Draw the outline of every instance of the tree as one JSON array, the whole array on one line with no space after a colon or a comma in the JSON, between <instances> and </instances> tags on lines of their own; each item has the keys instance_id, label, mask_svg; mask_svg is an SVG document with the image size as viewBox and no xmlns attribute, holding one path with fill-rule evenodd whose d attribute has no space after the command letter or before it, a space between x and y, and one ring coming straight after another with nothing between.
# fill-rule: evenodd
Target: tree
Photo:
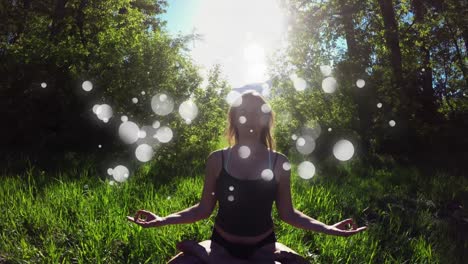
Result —
<instances>
[{"instance_id":1,"label":"tree","mask_svg":"<svg viewBox=\"0 0 468 264\"><path fill-rule=\"evenodd\" d=\"M318 71L320 65L326 65L330 59L335 65L333 74L338 80L339 89L332 95L318 93L319 97L307 97L306 101L315 109L319 108L318 102L325 98L332 101L344 95L345 100L337 100L333 108L344 110L352 115L348 122L344 122L343 129L350 129L357 132L362 143L361 147L367 150L368 140L372 149L378 152L398 154L398 157L414 155L428 147L425 142L440 142L440 146L444 145L443 140L435 139L435 135L444 122L452 122L450 126L463 126L463 122L454 123L466 114L466 80L465 76L466 54L465 23L459 14L467 12L466 5L458 1L408 1L373 0L361 1L345 0L321 1L283 1L283 7L289 15L290 29L288 34L290 42L285 54L277 57L271 71L276 78L277 93L287 109L294 109L301 104L291 98L295 94L295 90L289 90L289 74L293 71L305 79L310 87L320 87L321 76ZM357 78L362 78L363 74L367 75L365 89L352 89ZM291 112L292 119L290 123L294 124L296 115L300 124L304 119L302 111ZM390 129L388 122L392 119L396 121L396 126ZM324 116L315 117L330 122ZM383 104L380 109L376 108L377 103Z\"/></svg>"},{"instance_id":2,"label":"tree","mask_svg":"<svg viewBox=\"0 0 468 264\"><path fill-rule=\"evenodd\" d=\"M25 153L33 158L40 158L54 167L54 156L59 158L66 152L100 153L100 159L110 159L110 151L117 156L126 156L127 151L134 157L134 146L126 146L117 138L121 115L125 115L140 126L152 124L155 118L174 129L174 141L159 150L156 160L163 164L174 167L174 156L193 157L184 153L197 154L194 158L194 163L201 163L212 144L213 136L219 129L219 123L215 126L213 122L219 121L219 113L210 124L199 123L188 126L178 115L177 107L199 89L200 79L198 68L185 53L187 46L194 36L184 36L180 38L171 38L163 29L164 22L157 16L163 12L167 1L129 0L110 1L68 0L52 1L43 0L39 1L18 1L2 2L0 36L0 75L8 77L0 83L0 112L6 113L5 120L9 127L0 131L3 140L0 150L2 154ZM174 98L175 110L172 114L163 117L155 115L150 108L151 96L163 92ZM114 115L107 124L98 120L92 110L94 104L109 104L113 109ZM218 104L203 104L203 111L214 113L221 102L215 100ZM80 87L85 80L91 81L94 88L87 93ZM216 77L211 85L222 85L220 78ZM132 103L132 97L138 97L138 104ZM201 147L196 144L201 141L209 143ZM105 151L99 151L98 145L104 146ZM40 88L43 82L47 88Z\"/></svg>"}]
</instances>

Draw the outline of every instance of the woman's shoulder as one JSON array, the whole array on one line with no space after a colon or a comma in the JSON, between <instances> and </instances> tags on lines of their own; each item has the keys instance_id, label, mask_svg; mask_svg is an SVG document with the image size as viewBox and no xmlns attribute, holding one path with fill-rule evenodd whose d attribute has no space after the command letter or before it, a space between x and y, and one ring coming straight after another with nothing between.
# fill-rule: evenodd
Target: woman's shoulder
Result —
<instances>
[{"instance_id":1,"label":"woman's shoulder","mask_svg":"<svg viewBox=\"0 0 468 264\"><path fill-rule=\"evenodd\" d=\"M220 156L221 154L222 153L230 148L228 147L223 147L225 148L216 149L218 150L213 150L208 156L208 157L215 156Z\"/></svg>"},{"instance_id":2,"label":"woman's shoulder","mask_svg":"<svg viewBox=\"0 0 468 264\"><path fill-rule=\"evenodd\" d=\"M272 150L273 153L279 157L277 158L282 158L287 160L288 159L286 155L276 150Z\"/></svg>"}]
</instances>

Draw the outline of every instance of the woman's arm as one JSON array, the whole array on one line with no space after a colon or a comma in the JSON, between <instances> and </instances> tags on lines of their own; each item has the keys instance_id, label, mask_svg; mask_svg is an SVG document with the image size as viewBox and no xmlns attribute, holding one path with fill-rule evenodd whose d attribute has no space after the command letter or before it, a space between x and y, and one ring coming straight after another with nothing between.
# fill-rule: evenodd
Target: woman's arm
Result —
<instances>
[{"instance_id":1,"label":"woman's arm","mask_svg":"<svg viewBox=\"0 0 468 264\"><path fill-rule=\"evenodd\" d=\"M158 227L173 224L177 224L192 223L207 217L205 213L204 214L200 207L198 203L195 205L176 213L171 214L165 217L161 217L149 211L145 210L138 210L134 217L127 216L128 220L146 228L151 227Z\"/></svg>"},{"instance_id":2,"label":"woman's arm","mask_svg":"<svg viewBox=\"0 0 468 264\"><path fill-rule=\"evenodd\" d=\"M199 203L195 205L178 212L165 216L161 222L161 226L175 224L184 224L193 223L203 219L207 218L206 214L200 208Z\"/></svg>"},{"instance_id":3,"label":"woman's arm","mask_svg":"<svg viewBox=\"0 0 468 264\"><path fill-rule=\"evenodd\" d=\"M294 209L294 212L290 216L283 219L282 220L291 225L302 229L309 230L326 234L330 235L343 236L349 236L358 233L367 229L367 226L357 228L357 226L351 218L344 220L333 225L328 225L321 222L306 215L298 210Z\"/></svg>"},{"instance_id":4,"label":"woman's arm","mask_svg":"<svg viewBox=\"0 0 468 264\"><path fill-rule=\"evenodd\" d=\"M291 225L302 229L315 231L331 235L344 236L348 236L364 230L368 227L357 228L352 219L347 219L332 225L328 225L310 217L299 211L293 207L291 195L290 177L291 175L290 166L284 166L282 165L289 162L288 158L282 154L279 154L275 170L276 173L279 177L279 181L276 199L276 204L280 219ZM347 225L352 225L352 230L347 230Z\"/></svg>"},{"instance_id":5,"label":"woman's arm","mask_svg":"<svg viewBox=\"0 0 468 264\"><path fill-rule=\"evenodd\" d=\"M202 193L201 201L195 205L178 212L169 215L164 217L160 217L148 211L143 210L139 210L134 217L127 216L128 220L136 223L144 227L156 227L174 224L186 224L195 222L209 217L214 209L216 202L214 195L212 195L215 190L217 176L221 170L221 151L214 151L209 156L207 161L204 185ZM140 219L141 215L145 219Z\"/></svg>"},{"instance_id":6,"label":"woman's arm","mask_svg":"<svg viewBox=\"0 0 468 264\"><path fill-rule=\"evenodd\" d=\"M201 199L199 203L191 207L179 212L164 217L163 225L175 224L192 223L202 219L208 218L211 214L216 204L216 199L212 194L215 190L217 176L221 170L221 155L221 151L214 151L208 156L206 164L204 184L202 192Z\"/></svg>"},{"instance_id":7,"label":"woman's arm","mask_svg":"<svg viewBox=\"0 0 468 264\"><path fill-rule=\"evenodd\" d=\"M293 209L293 213L288 216L282 218L283 221L295 227L307 230L329 234L329 227L328 225L321 222L308 216L301 212L296 209Z\"/></svg>"}]
</instances>

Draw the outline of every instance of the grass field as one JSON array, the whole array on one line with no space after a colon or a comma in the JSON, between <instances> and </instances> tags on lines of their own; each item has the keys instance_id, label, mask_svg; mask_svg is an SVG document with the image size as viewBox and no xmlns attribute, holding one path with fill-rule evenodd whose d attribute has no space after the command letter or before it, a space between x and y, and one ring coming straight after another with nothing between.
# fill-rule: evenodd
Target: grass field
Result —
<instances>
[{"instance_id":1,"label":"grass field","mask_svg":"<svg viewBox=\"0 0 468 264\"><path fill-rule=\"evenodd\" d=\"M210 218L191 224L165 226L158 228L144 229L127 221L124 216L133 214L137 209L144 208L163 216L182 210L197 203L200 198L204 175L181 175L159 181L160 175L152 174L150 165L145 165L131 175L128 181L122 184L110 185L103 175L96 175L92 163L51 175L31 167L20 175L1 175L0 186L0 263L164 263L177 252L175 246L178 241L189 238L201 241L209 238L217 209ZM415 168L404 168L391 163L375 168L364 166L355 160L336 166L334 174L319 172L310 180L304 180L297 176L296 164L292 164L292 195L295 208L312 217L328 224L332 224L349 217L356 219L360 225L369 224L369 230L347 238L324 235L295 228L280 221L275 206L273 214L278 240L292 248L314 263L461 263L468 258L468 216L466 212L468 185L468 179L434 171L433 175L424 175Z\"/></svg>"}]
</instances>

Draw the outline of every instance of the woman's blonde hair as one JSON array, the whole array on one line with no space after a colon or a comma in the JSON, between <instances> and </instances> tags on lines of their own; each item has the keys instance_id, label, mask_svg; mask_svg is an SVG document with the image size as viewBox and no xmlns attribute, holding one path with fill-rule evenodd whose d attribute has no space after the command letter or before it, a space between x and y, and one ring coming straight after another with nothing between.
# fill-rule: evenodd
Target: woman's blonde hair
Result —
<instances>
[{"instance_id":1,"label":"woman's blonde hair","mask_svg":"<svg viewBox=\"0 0 468 264\"><path fill-rule=\"evenodd\" d=\"M236 122L235 118L238 107L229 106L228 114L227 127L224 134L230 146L232 146L232 143L237 144L239 141L239 135L237 129ZM275 150L276 146L275 141L272 135L275 121L275 114L272 109L271 111L265 114L269 117L267 127L263 127L261 133L261 143L271 150ZM266 100L256 91L247 91L241 94L242 100L243 102L246 97L251 97L259 99L264 103L262 104L267 104Z\"/></svg>"}]
</instances>

